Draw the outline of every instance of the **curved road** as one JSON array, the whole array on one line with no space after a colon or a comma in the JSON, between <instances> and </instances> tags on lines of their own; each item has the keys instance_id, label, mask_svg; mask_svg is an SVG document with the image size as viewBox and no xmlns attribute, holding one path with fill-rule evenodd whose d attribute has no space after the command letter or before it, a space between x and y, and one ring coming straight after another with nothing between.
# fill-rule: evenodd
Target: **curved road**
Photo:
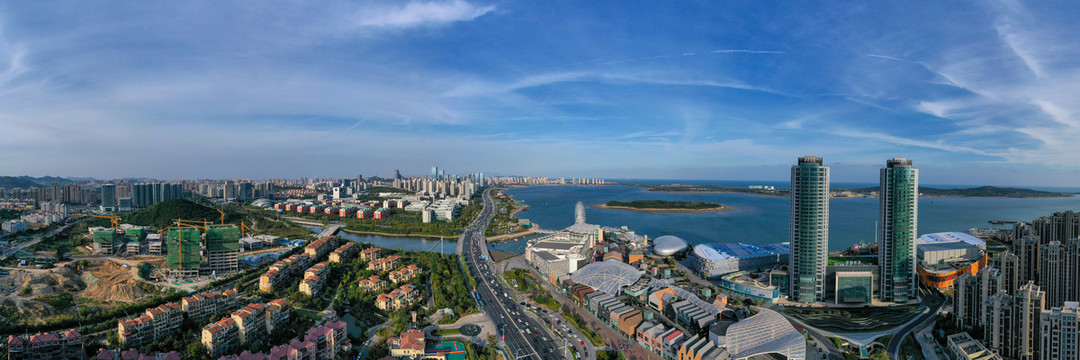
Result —
<instances>
[{"instance_id":1,"label":"curved road","mask_svg":"<svg viewBox=\"0 0 1080 360\"><path fill-rule=\"evenodd\" d=\"M904 338L915 329L923 326L928 322L933 321L941 307L945 304L945 299L941 294L931 290L926 289L920 285L921 298L920 304L930 309L915 319L915 321L910 322L899 331L896 335L892 337L886 348L886 353L890 359L897 359L899 348Z\"/></svg>"}]
</instances>

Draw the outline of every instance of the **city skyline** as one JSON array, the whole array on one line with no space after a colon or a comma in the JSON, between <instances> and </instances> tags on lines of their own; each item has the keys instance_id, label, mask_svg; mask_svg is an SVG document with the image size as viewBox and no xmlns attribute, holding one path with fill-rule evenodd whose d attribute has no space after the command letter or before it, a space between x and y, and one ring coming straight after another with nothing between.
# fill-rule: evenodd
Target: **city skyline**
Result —
<instances>
[{"instance_id":1,"label":"city skyline","mask_svg":"<svg viewBox=\"0 0 1080 360\"><path fill-rule=\"evenodd\" d=\"M1077 71L1079 49L1069 37L1079 27L1069 15L1080 11L1074 3L880 4L867 5L738 3L734 4L548 4L455 0L401 2L219 5L213 2L153 5L11 3L0 7L0 122L8 136L0 147L7 175L182 178L288 178L369 173L387 176L396 168L422 170L434 164L465 172L535 176L752 180L784 180L790 158L813 153L829 158L835 181L873 182L880 158L920 158L924 184L1072 185L1080 168L1070 140L1080 134Z\"/></svg>"}]
</instances>

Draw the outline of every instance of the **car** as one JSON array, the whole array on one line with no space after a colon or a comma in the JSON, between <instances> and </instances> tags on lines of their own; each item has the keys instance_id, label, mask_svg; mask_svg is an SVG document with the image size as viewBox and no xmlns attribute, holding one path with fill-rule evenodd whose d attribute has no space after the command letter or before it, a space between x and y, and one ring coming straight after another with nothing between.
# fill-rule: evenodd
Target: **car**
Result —
<instances>
[{"instance_id":1,"label":"car","mask_svg":"<svg viewBox=\"0 0 1080 360\"><path fill-rule=\"evenodd\" d=\"M581 346L585 346L585 342L583 341L581 341Z\"/></svg>"}]
</instances>

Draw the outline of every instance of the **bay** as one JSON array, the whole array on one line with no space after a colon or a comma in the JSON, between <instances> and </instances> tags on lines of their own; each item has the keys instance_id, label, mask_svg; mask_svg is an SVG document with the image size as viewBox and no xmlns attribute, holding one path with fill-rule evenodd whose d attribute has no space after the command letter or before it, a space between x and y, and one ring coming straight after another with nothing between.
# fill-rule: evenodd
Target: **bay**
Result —
<instances>
[{"instance_id":1,"label":"bay","mask_svg":"<svg viewBox=\"0 0 1080 360\"><path fill-rule=\"evenodd\" d=\"M734 206L736 210L707 213L677 214L659 214L609 209L587 209L587 222L605 226L624 226L653 238L664 235L676 235L692 245L717 242L737 242L755 244L788 242L789 198L767 197L730 193L672 193L646 192L637 187L615 185L601 186L532 186L506 190L507 194L531 207L518 214L517 218L526 218L545 229L561 229L573 224L575 203L581 201L588 206L613 200L624 201L643 200L702 201ZM948 231L966 231L972 228L1003 228L1008 227L989 224L988 220L1011 220L1030 221L1037 217L1067 210L1080 210L1080 197L1019 199L1001 198L921 198L919 202L918 234ZM846 198L830 200L830 250L843 250L860 241L871 243L875 241L875 225L878 215L878 198ZM513 251L524 246L524 239L495 245L496 250ZM748 184L773 185L774 182L742 182ZM703 184L699 182L665 181L668 183ZM866 187L874 184L852 184Z\"/></svg>"}]
</instances>

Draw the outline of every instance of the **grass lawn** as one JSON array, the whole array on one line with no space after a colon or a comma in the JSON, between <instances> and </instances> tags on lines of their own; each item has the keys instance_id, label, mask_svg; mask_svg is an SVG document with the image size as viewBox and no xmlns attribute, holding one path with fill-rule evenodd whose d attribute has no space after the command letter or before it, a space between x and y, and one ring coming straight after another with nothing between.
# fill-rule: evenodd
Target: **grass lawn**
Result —
<instances>
[{"instance_id":1,"label":"grass lawn","mask_svg":"<svg viewBox=\"0 0 1080 360\"><path fill-rule=\"evenodd\" d=\"M838 348L842 350L844 349L843 344L848 341L837 337L828 337L835 345Z\"/></svg>"},{"instance_id":2,"label":"grass lawn","mask_svg":"<svg viewBox=\"0 0 1080 360\"><path fill-rule=\"evenodd\" d=\"M460 334L461 333L460 329L443 329L435 331L435 334L438 335L442 336L449 335Z\"/></svg>"},{"instance_id":3,"label":"grass lawn","mask_svg":"<svg viewBox=\"0 0 1080 360\"><path fill-rule=\"evenodd\" d=\"M317 321L323 319L320 311L309 310L309 309L298 308L294 310L296 314L302 317L312 320Z\"/></svg>"}]
</instances>

